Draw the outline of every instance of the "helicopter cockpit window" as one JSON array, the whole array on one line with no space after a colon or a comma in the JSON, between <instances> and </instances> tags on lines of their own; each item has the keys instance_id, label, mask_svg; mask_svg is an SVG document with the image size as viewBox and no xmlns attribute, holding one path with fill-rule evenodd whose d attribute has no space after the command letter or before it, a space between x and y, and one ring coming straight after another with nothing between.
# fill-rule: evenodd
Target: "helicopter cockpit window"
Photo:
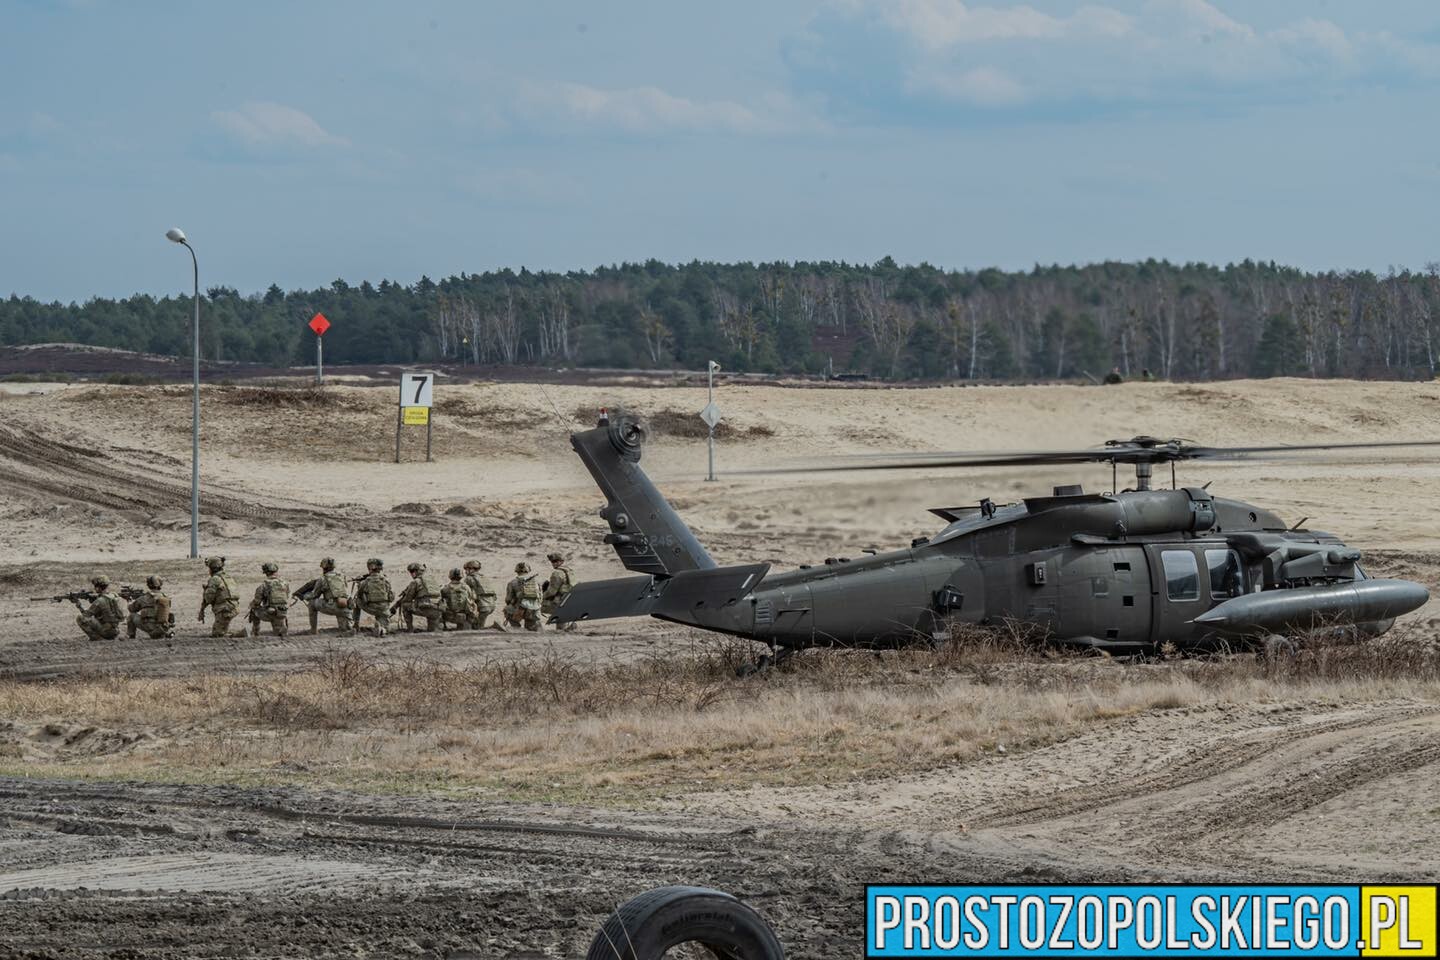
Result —
<instances>
[{"instance_id":1,"label":"helicopter cockpit window","mask_svg":"<svg viewBox=\"0 0 1440 960\"><path fill-rule=\"evenodd\" d=\"M1161 557L1167 586L1168 598L1172 601L1192 601L1199 599L1199 575L1198 564L1194 554L1189 551L1162 551Z\"/></svg>"},{"instance_id":2,"label":"helicopter cockpit window","mask_svg":"<svg viewBox=\"0 0 1440 960\"><path fill-rule=\"evenodd\" d=\"M1217 599L1236 597L1244 594L1243 568L1237 551L1225 549L1206 549L1205 554L1209 576L1210 590L1212 598Z\"/></svg>"}]
</instances>

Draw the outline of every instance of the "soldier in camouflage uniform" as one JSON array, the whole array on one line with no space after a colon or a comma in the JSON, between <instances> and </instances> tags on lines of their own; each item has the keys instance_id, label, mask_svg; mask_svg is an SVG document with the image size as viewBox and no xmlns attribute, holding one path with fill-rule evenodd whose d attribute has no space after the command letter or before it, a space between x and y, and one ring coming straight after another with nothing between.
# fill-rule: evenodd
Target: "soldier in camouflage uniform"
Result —
<instances>
[{"instance_id":1,"label":"soldier in camouflage uniform","mask_svg":"<svg viewBox=\"0 0 1440 960\"><path fill-rule=\"evenodd\" d=\"M552 572L542 586L543 590L541 613L545 616L552 616L572 591L574 584L573 576L566 563L566 557L558 552L552 552L546 556L552 564ZM560 626L562 630L575 630L576 624L572 622Z\"/></svg>"},{"instance_id":2,"label":"soldier in camouflage uniform","mask_svg":"<svg viewBox=\"0 0 1440 960\"><path fill-rule=\"evenodd\" d=\"M506 588L504 613L505 621L511 626L519 627L523 622L526 629L532 631L540 630L539 612L541 604L541 590L528 563L522 561L515 566L516 577L510 581Z\"/></svg>"},{"instance_id":3,"label":"soldier in camouflage uniform","mask_svg":"<svg viewBox=\"0 0 1440 960\"><path fill-rule=\"evenodd\" d=\"M463 580L463 571L459 568L455 568L450 571L449 578L450 582L441 588L441 606L443 611L442 628L446 625L453 625L459 630L476 629L480 628L474 618L474 600L472 592Z\"/></svg>"},{"instance_id":4,"label":"soldier in camouflage uniform","mask_svg":"<svg viewBox=\"0 0 1440 960\"><path fill-rule=\"evenodd\" d=\"M262 564L261 569L265 578L256 590L249 609L248 618L251 625L251 636L259 637L261 621L270 623L275 634L284 638L288 631L288 611L289 591L288 584L278 577L278 565L268 561Z\"/></svg>"},{"instance_id":5,"label":"soldier in camouflage uniform","mask_svg":"<svg viewBox=\"0 0 1440 960\"><path fill-rule=\"evenodd\" d=\"M208 557L206 563L211 575L204 588L200 612L197 619L204 623L206 606L210 607L214 618L211 633L211 637L222 637L227 636L230 623L239 612L238 586L233 578L225 569L225 557Z\"/></svg>"},{"instance_id":6,"label":"soldier in camouflage uniform","mask_svg":"<svg viewBox=\"0 0 1440 960\"><path fill-rule=\"evenodd\" d=\"M488 618L495 613L497 597L494 587L481 576L481 562L473 559L464 563L465 583L470 590L474 605L471 615L476 629L483 629ZM498 621L494 624L497 629L504 629L503 623Z\"/></svg>"},{"instance_id":7,"label":"soldier in camouflage uniform","mask_svg":"<svg viewBox=\"0 0 1440 960\"><path fill-rule=\"evenodd\" d=\"M335 617L341 635L351 635L354 631L350 621L351 609L345 577L335 572L336 562L332 557L326 557L320 561L321 576L315 579L307 595L302 597L308 608L309 627L312 635L318 633L318 616L323 613Z\"/></svg>"},{"instance_id":8,"label":"soldier in camouflage uniform","mask_svg":"<svg viewBox=\"0 0 1440 960\"><path fill-rule=\"evenodd\" d=\"M108 578L102 575L98 575L91 579L91 584L97 596L76 618L76 623L90 640L112 640L118 637L120 623L124 620L124 608L119 597L111 588ZM79 602L75 601L78 609Z\"/></svg>"},{"instance_id":9,"label":"soldier in camouflage uniform","mask_svg":"<svg viewBox=\"0 0 1440 960\"><path fill-rule=\"evenodd\" d=\"M417 615L426 619L426 629L433 632L439 630L443 619L440 588L433 576L429 575L424 564L412 562L406 566L412 578L391 608L391 613L398 609L402 615L407 630L415 632L414 620Z\"/></svg>"},{"instance_id":10,"label":"soldier in camouflage uniform","mask_svg":"<svg viewBox=\"0 0 1440 960\"><path fill-rule=\"evenodd\" d=\"M156 574L146 578L147 592L131 602L128 607L127 636L131 639L137 638L137 630L144 630L150 638L162 638L169 639L174 637L174 617L171 611L171 601L163 591L163 579Z\"/></svg>"},{"instance_id":11,"label":"soldier in camouflage uniform","mask_svg":"<svg viewBox=\"0 0 1440 960\"><path fill-rule=\"evenodd\" d=\"M356 581L353 602L353 625L358 629L362 614L369 613L375 620L375 635L382 638L388 634L390 606L395 599L393 589L383 571L383 560L371 557L367 562L367 573Z\"/></svg>"}]
</instances>

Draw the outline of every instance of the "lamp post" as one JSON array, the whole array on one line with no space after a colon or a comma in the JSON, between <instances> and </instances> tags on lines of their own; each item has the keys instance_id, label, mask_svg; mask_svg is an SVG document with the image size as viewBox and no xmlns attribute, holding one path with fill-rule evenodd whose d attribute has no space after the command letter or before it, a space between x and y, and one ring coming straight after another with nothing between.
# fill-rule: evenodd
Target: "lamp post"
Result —
<instances>
[{"instance_id":1,"label":"lamp post","mask_svg":"<svg viewBox=\"0 0 1440 960\"><path fill-rule=\"evenodd\" d=\"M190 559L198 559L199 485L199 417L200 413L199 366L200 338L198 284L198 260L183 231L177 227L166 231L167 239L185 246L192 258L194 286L193 343L192 354L193 362L192 417L192 466L190 544Z\"/></svg>"}]
</instances>

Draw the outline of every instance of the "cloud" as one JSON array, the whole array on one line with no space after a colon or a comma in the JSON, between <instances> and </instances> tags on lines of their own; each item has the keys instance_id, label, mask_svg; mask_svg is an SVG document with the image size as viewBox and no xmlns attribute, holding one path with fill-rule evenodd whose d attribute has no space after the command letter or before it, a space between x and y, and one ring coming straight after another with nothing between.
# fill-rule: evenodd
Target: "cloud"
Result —
<instances>
[{"instance_id":1,"label":"cloud","mask_svg":"<svg viewBox=\"0 0 1440 960\"><path fill-rule=\"evenodd\" d=\"M1048 117L1168 107L1232 110L1265 103L1313 102L1342 94L1355 83L1380 82L1389 86L1418 85L1440 77L1440 44L1379 32L1349 32L1329 20L1309 16L1263 29L1207 0L1112 0L1108 3L1078 3L1068 10L947 0L830 0L782 48L795 90L827 103L829 116L850 122L929 123L991 117ZM1250 9L1237 3L1225 5L1241 12Z\"/></svg>"},{"instance_id":2,"label":"cloud","mask_svg":"<svg viewBox=\"0 0 1440 960\"><path fill-rule=\"evenodd\" d=\"M652 85L618 88L606 88L578 83L523 84L512 108L515 122L551 132L589 131L641 137L680 134L709 135L766 135L818 130L822 127L814 108L784 94L770 93L747 104L732 100L687 98Z\"/></svg>"},{"instance_id":3,"label":"cloud","mask_svg":"<svg viewBox=\"0 0 1440 960\"><path fill-rule=\"evenodd\" d=\"M235 140L251 148L311 148L349 145L349 141L330 133L304 111L278 103L258 101L244 103L238 109L216 111L211 114L211 119Z\"/></svg>"}]
</instances>

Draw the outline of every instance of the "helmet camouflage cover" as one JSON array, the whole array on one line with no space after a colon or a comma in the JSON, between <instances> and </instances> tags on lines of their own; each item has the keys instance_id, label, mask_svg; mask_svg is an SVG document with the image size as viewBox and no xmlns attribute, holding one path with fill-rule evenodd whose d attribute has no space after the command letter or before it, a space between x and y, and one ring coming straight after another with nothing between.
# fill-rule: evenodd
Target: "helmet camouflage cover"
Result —
<instances>
[{"instance_id":1,"label":"helmet camouflage cover","mask_svg":"<svg viewBox=\"0 0 1440 960\"><path fill-rule=\"evenodd\" d=\"M563 554L556 552L547 553L547 559L553 563L563 562L565 558Z\"/></svg>"},{"instance_id":2,"label":"helmet camouflage cover","mask_svg":"<svg viewBox=\"0 0 1440 960\"><path fill-rule=\"evenodd\" d=\"M325 557L320 562L320 568L324 571L329 571L335 569L336 562L333 557Z\"/></svg>"},{"instance_id":3,"label":"helmet camouflage cover","mask_svg":"<svg viewBox=\"0 0 1440 960\"><path fill-rule=\"evenodd\" d=\"M205 562L208 568L212 571L217 571L224 568L226 558L222 556L208 557Z\"/></svg>"},{"instance_id":4,"label":"helmet camouflage cover","mask_svg":"<svg viewBox=\"0 0 1440 960\"><path fill-rule=\"evenodd\" d=\"M268 575L278 573L278 565L272 561L268 561L261 564L261 568L263 573Z\"/></svg>"},{"instance_id":5,"label":"helmet camouflage cover","mask_svg":"<svg viewBox=\"0 0 1440 960\"><path fill-rule=\"evenodd\" d=\"M384 565L383 560L378 558L371 558L366 561L367 568L381 569Z\"/></svg>"},{"instance_id":6,"label":"helmet camouflage cover","mask_svg":"<svg viewBox=\"0 0 1440 960\"><path fill-rule=\"evenodd\" d=\"M411 562L406 567L407 571L413 573L418 573L425 569L423 565L417 562Z\"/></svg>"},{"instance_id":7,"label":"helmet camouflage cover","mask_svg":"<svg viewBox=\"0 0 1440 960\"><path fill-rule=\"evenodd\" d=\"M481 569L481 562L474 559L465 561L464 566L464 570L476 570Z\"/></svg>"},{"instance_id":8,"label":"helmet camouflage cover","mask_svg":"<svg viewBox=\"0 0 1440 960\"><path fill-rule=\"evenodd\" d=\"M450 580L460 580L463 576L463 572L461 568L452 568L449 574Z\"/></svg>"},{"instance_id":9,"label":"helmet camouflage cover","mask_svg":"<svg viewBox=\"0 0 1440 960\"><path fill-rule=\"evenodd\" d=\"M158 575L149 575L146 580L146 586L150 589L160 589L163 585L163 579Z\"/></svg>"},{"instance_id":10,"label":"helmet camouflage cover","mask_svg":"<svg viewBox=\"0 0 1440 960\"><path fill-rule=\"evenodd\" d=\"M518 574L530 573L530 567L527 562L521 561L515 565L515 572Z\"/></svg>"},{"instance_id":11,"label":"helmet camouflage cover","mask_svg":"<svg viewBox=\"0 0 1440 960\"><path fill-rule=\"evenodd\" d=\"M93 576L90 581L92 585L97 588L102 588L109 586L110 581L107 576L102 574Z\"/></svg>"}]
</instances>

